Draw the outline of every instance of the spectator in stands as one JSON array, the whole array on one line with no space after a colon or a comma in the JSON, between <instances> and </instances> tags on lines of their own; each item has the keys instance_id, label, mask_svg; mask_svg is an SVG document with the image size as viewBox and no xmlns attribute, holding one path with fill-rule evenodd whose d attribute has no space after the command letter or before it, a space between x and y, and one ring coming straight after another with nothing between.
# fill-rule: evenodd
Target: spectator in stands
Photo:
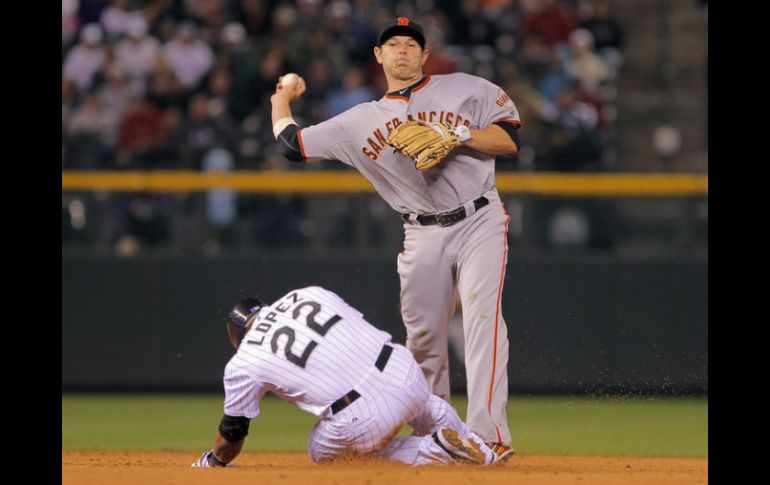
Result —
<instances>
[{"instance_id":1,"label":"spectator in stands","mask_svg":"<svg viewBox=\"0 0 770 485\"><path fill-rule=\"evenodd\" d=\"M173 37L176 26L180 20L185 18L183 7L183 2L176 0L152 0L147 3L142 11L148 27L148 33L154 36L162 43L168 41Z\"/></svg>"},{"instance_id":2,"label":"spectator in stands","mask_svg":"<svg viewBox=\"0 0 770 485\"><path fill-rule=\"evenodd\" d=\"M83 24L94 23L98 23L102 12L106 8L111 4L111 0L79 0L78 10L78 16Z\"/></svg>"},{"instance_id":3,"label":"spectator in stands","mask_svg":"<svg viewBox=\"0 0 770 485\"><path fill-rule=\"evenodd\" d=\"M235 120L242 121L253 112L259 102L260 94L256 89L256 85L259 74L259 56L255 47L248 36L246 28L238 22L230 22L222 30L221 34L220 51L218 55L219 61L224 68L228 71L230 79L230 90L228 100L228 110Z\"/></svg>"},{"instance_id":4,"label":"spectator in stands","mask_svg":"<svg viewBox=\"0 0 770 485\"><path fill-rule=\"evenodd\" d=\"M143 18L140 11L130 11L130 0L112 0L111 4L102 11L100 17L100 23L106 34L107 42L114 42L120 39L126 34L129 21L133 18Z\"/></svg>"},{"instance_id":5,"label":"spectator in stands","mask_svg":"<svg viewBox=\"0 0 770 485\"><path fill-rule=\"evenodd\" d=\"M117 117L112 111L105 109L99 96L92 94L86 97L82 105L73 112L66 125L66 142L68 146L65 168L78 169L96 169L104 167L113 154L118 123Z\"/></svg>"},{"instance_id":6,"label":"spectator in stands","mask_svg":"<svg viewBox=\"0 0 770 485\"><path fill-rule=\"evenodd\" d=\"M483 8L483 2L480 0L462 0L460 7L461 15L459 18L455 17L453 38L455 43L463 45L494 45L494 36L495 32L490 20L485 14Z\"/></svg>"},{"instance_id":7,"label":"spectator in stands","mask_svg":"<svg viewBox=\"0 0 770 485\"><path fill-rule=\"evenodd\" d=\"M119 167L136 169L153 168L165 161L172 159L168 151L169 122L171 115L155 107L142 97L138 96L131 99L119 123L117 163Z\"/></svg>"},{"instance_id":8,"label":"spectator in stands","mask_svg":"<svg viewBox=\"0 0 770 485\"><path fill-rule=\"evenodd\" d=\"M474 72L502 85L510 81L509 68L497 69L503 60L515 60L519 67L512 88L531 101L532 111L544 111L535 106L559 106L558 97L573 77L580 80L582 88L575 93L578 104L590 104L601 114L605 112L617 70L600 51L622 48L623 31L609 10L609 0L586 0L580 19L582 29L573 34L578 17L575 0L455 0L445 9L432 9L429 2L382 2L375 0L300 0L296 2L274 2L263 0L63 0L63 97L62 101L63 135L67 118L89 93L98 93L103 109L121 120L127 97L140 96L162 117L160 133L167 137L152 154L163 153L174 166L200 165L201 157L169 157L170 129L176 134L202 121L187 111L192 97L203 92L208 98L209 123L219 123L220 114L234 123L228 147L238 165L248 158L252 167L267 163L270 155L264 151L270 136L266 99L280 74L297 71L310 80L311 89L297 107L297 115L309 123L325 118L341 106L385 92L384 78L370 54L380 27L394 15L410 12L423 18L423 26L437 33L429 37L444 40L435 43L425 71L434 74L457 71ZM123 166L132 166L130 160L157 166L132 151L120 150ZM74 28L83 23L76 46L67 43L67 26ZM594 49L586 49L586 30L595 36ZM350 68L357 58L363 62L363 72ZM609 118L600 115L598 128L606 127ZM108 58L111 45L118 70ZM606 77L598 56L611 71ZM538 138L531 122L532 136ZM142 131L137 126L126 131ZM572 35L573 43L564 44Z\"/></svg>"},{"instance_id":9,"label":"spectator in stands","mask_svg":"<svg viewBox=\"0 0 770 485\"><path fill-rule=\"evenodd\" d=\"M612 14L609 0L593 0L591 14L587 19L580 23L579 27L588 30L594 37L595 41L594 45L596 50L600 51L605 48L610 47L622 52L624 40L624 29L618 20Z\"/></svg>"},{"instance_id":10,"label":"spectator in stands","mask_svg":"<svg viewBox=\"0 0 770 485\"><path fill-rule=\"evenodd\" d=\"M567 70L561 57L555 56L551 59L551 63L537 81L536 86L538 90L547 101L551 102L555 102L561 92L569 86L573 81Z\"/></svg>"},{"instance_id":11,"label":"spectator in stands","mask_svg":"<svg viewBox=\"0 0 770 485\"><path fill-rule=\"evenodd\" d=\"M200 27L200 38L214 49L219 42L221 30L231 18L227 11L227 2L220 0L188 0L186 4L188 16Z\"/></svg>"},{"instance_id":12,"label":"spectator in stands","mask_svg":"<svg viewBox=\"0 0 770 485\"><path fill-rule=\"evenodd\" d=\"M315 123L327 119L326 115L329 109L327 105L327 101L331 92L334 87L334 80L331 66L322 59L317 59L312 61L309 67L307 76L309 84L305 95L305 99L301 100L304 104L304 112L308 118L308 122Z\"/></svg>"},{"instance_id":13,"label":"spectator in stands","mask_svg":"<svg viewBox=\"0 0 770 485\"><path fill-rule=\"evenodd\" d=\"M184 21L177 28L175 37L163 45L162 53L175 76L186 91L190 92L198 90L203 84L205 78L214 65L214 54L212 48L198 37L199 32L192 22Z\"/></svg>"},{"instance_id":14,"label":"spectator in stands","mask_svg":"<svg viewBox=\"0 0 770 485\"><path fill-rule=\"evenodd\" d=\"M295 2L297 15L296 28L307 31L308 29L315 28L324 23L323 8L323 2L320 0L296 0Z\"/></svg>"},{"instance_id":15,"label":"spectator in stands","mask_svg":"<svg viewBox=\"0 0 770 485\"><path fill-rule=\"evenodd\" d=\"M103 35L100 25L94 23L88 23L80 30L80 42L70 50L65 59L63 67L63 74L65 79L73 82L80 93L85 93L92 87L95 77L105 64L106 58L106 51L102 43Z\"/></svg>"},{"instance_id":16,"label":"spectator in stands","mask_svg":"<svg viewBox=\"0 0 770 485\"><path fill-rule=\"evenodd\" d=\"M534 168L535 162L541 154L545 153L542 114L548 103L547 99L537 90L518 64L508 59L499 59L497 66L497 78L508 80L501 86L511 99L516 99L516 106L522 120L527 120L526 128L527 136L522 139L522 145L517 155L512 158L498 156L498 170L517 168L525 170ZM517 165L507 164L508 161L517 163Z\"/></svg>"},{"instance_id":17,"label":"spectator in stands","mask_svg":"<svg viewBox=\"0 0 770 485\"><path fill-rule=\"evenodd\" d=\"M142 95L142 91L134 86L130 86L126 81L126 77L117 64L114 62L107 65L104 69L104 79L105 81L97 91L99 97L105 110L113 114L117 120L121 117L130 99L134 97Z\"/></svg>"},{"instance_id":18,"label":"spectator in stands","mask_svg":"<svg viewBox=\"0 0 770 485\"><path fill-rule=\"evenodd\" d=\"M562 45L566 43L572 30L576 27L575 22L574 13L571 7L562 0L535 0L532 6L532 10L527 13L525 21L525 33L530 33L537 30L543 34L546 44L552 49L557 49Z\"/></svg>"},{"instance_id":19,"label":"spectator in stands","mask_svg":"<svg viewBox=\"0 0 770 485\"><path fill-rule=\"evenodd\" d=\"M593 35L595 52L600 55L613 71L616 76L622 64L623 58L622 54L624 38L624 30L620 23L611 13L610 4L609 0L593 0L592 5L591 16L580 23L580 28L585 29Z\"/></svg>"},{"instance_id":20,"label":"spectator in stands","mask_svg":"<svg viewBox=\"0 0 770 485\"><path fill-rule=\"evenodd\" d=\"M223 112L217 118L213 117L209 110L209 99L203 92L195 95L190 99L186 118L172 135L173 139L171 144L178 148L176 159L179 167L197 170L202 169L202 160L205 154L210 150L217 147L223 147L232 153L236 144L234 138L237 134L237 129Z\"/></svg>"},{"instance_id":21,"label":"spectator in stands","mask_svg":"<svg viewBox=\"0 0 770 485\"><path fill-rule=\"evenodd\" d=\"M117 43L115 50L115 58L122 71L128 76L128 80L131 85L142 92L146 92L148 78L157 63L160 50L160 42L154 37L147 34L147 23L144 18L137 16L128 19L126 25L126 36Z\"/></svg>"},{"instance_id":22,"label":"spectator in stands","mask_svg":"<svg viewBox=\"0 0 770 485\"><path fill-rule=\"evenodd\" d=\"M497 0L495 1L487 1L483 3L485 15L490 19L496 33L496 39L504 35L519 36L523 28L524 16L522 12L521 2L508 0Z\"/></svg>"},{"instance_id":23,"label":"spectator in stands","mask_svg":"<svg viewBox=\"0 0 770 485\"><path fill-rule=\"evenodd\" d=\"M588 170L600 168L602 161L602 147L600 134L598 130L598 114L593 106L578 100L579 87L574 83L561 91L556 103L547 105L543 111L543 116L549 149L545 162L540 167L547 170L572 171Z\"/></svg>"},{"instance_id":24,"label":"spectator in stands","mask_svg":"<svg viewBox=\"0 0 770 485\"><path fill-rule=\"evenodd\" d=\"M70 47L70 43L74 40L79 24L79 20L77 15L77 11L79 6L79 0L62 0L62 43L63 53Z\"/></svg>"},{"instance_id":25,"label":"spectator in stands","mask_svg":"<svg viewBox=\"0 0 770 485\"><path fill-rule=\"evenodd\" d=\"M269 33L271 13L271 3L267 0L235 0L235 4L232 8L231 13L233 20L244 26L249 36L253 38L260 37Z\"/></svg>"},{"instance_id":26,"label":"spectator in stands","mask_svg":"<svg viewBox=\"0 0 770 485\"><path fill-rule=\"evenodd\" d=\"M351 67L344 74L341 87L331 90L329 93L326 104L327 112L323 119L327 119L345 111L351 107L364 102L372 101L378 97L370 87L364 84L364 75L361 68Z\"/></svg>"},{"instance_id":27,"label":"spectator in stands","mask_svg":"<svg viewBox=\"0 0 770 485\"><path fill-rule=\"evenodd\" d=\"M171 108L182 110L186 109L188 96L186 92L166 63L161 56L148 79L148 88L144 98L157 109L164 110Z\"/></svg>"},{"instance_id":28,"label":"spectator in stands","mask_svg":"<svg viewBox=\"0 0 770 485\"><path fill-rule=\"evenodd\" d=\"M215 68L209 77L208 89L206 93L209 97L208 105L210 114L214 117L224 117L231 118L228 108L228 101L231 90L231 79L228 71L224 68Z\"/></svg>"},{"instance_id":29,"label":"spectator in stands","mask_svg":"<svg viewBox=\"0 0 770 485\"><path fill-rule=\"evenodd\" d=\"M206 223L206 239L204 248L210 253L218 253L222 246L232 245L234 238L234 226L236 221L238 196L236 192L226 189L207 190L206 195L205 219ZM228 172L235 169L235 162L233 157L227 150L217 147L210 150L204 154L202 161L202 170L207 173L218 172Z\"/></svg>"},{"instance_id":30,"label":"spectator in stands","mask_svg":"<svg viewBox=\"0 0 770 485\"><path fill-rule=\"evenodd\" d=\"M566 64L566 71L572 78L579 81L580 88L590 95L596 96L600 96L600 88L606 83L610 81L612 73L610 69L601 57L594 53L593 48L593 37L591 33L583 29L577 29L569 36L569 57Z\"/></svg>"},{"instance_id":31,"label":"spectator in stands","mask_svg":"<svg viewBox=\"0 0 770 485\"><path fill-rule=\"evenodd\" d=\"M522 66L524 75L526 75L533 84L538 84L544 75L554 67L556 55L547 44L544 34L537 30L533 30L524 34L515 56L518 64Z\"/></svg>"},{"instance_id":32,"label":"spectator in stands","mask_svg":"<svg viewBox=\"0 0 770 485\"><path fill-rule=\"evenodd\" d=\"M328 34L332 44L339 46L349 55L353 64L357 64L362 61L369 60L365 57L370 55L369 44L359 44L354 28L351 24L352 20L352 10L350 5L347 0L334 0L327 5L324 12Z\"/></svg>"},{"instance_id":33,"label":"spectator in stands","mask_svg":"<svg viewBox=\"0 0 770 485\"><path fill-rule=\"evenodd\" d=\"M293 5L285 3L281 3L273 9L271 17L271 35L269 35L267 43L259 46L260 51L263 55L279 46L283 52L283 57L287 58L288 62L294 65L301 65L296 62L300 57L304 56L304 51L308 49L307 31L297 28L297 14L296 9Z\"/></svg>"},{"instance_id":34,"label":"spectator in stands","mask_svg":"<svg viewBox=\"0 0 770 485\"><path fill-rule=\"evenodd\" d=\"M367 63L371 61L371 46L376 45L378 33L377 28L382 26L376 24L375 20L378 9L377 3L373 0L352 0L352 4L347 26L347 31L352 35L355 40L356 49L350 52L352 62L363 63ZM391 15L386 12L385 21L387 21L387 15Z\"/></svg>"},{"instance_id":35,"label":"spectator in stands","mask_svg":"<svg viewBox=\"0 0 770 485\"><path fill-rule=\"evenodd\" d=\"M424 72L428 74L447 74L457 72L457 68L455 63L452 58L447 52L444 46L440 43L430 43L430 55L424 66Z\"/></svg>"},{"instance_id":36,"label":"spectator in stands","mask_svg":"<svg viewBox=\"0 0 770 485\"><path fill-rule=\"evenodd\" d=\"M252 88L261 95L258 101L260 106L269 106L269 97L274 88L277 81L278 77L287 72L296 71L286 58L284 45L279 41L273 41L266 46L259 66L258 76Z\"/></svg>"},{"instance_id":37,"label":"spectator in stands","mask_svg":"<svg viewBox=\"0 0 770 485\"><path fill-rule=\"evenodd\" d=\"M343 73L351 65L347 54L340 45L335 44L330 41L329 35L323 27L316 26L309 29L305 46L301 51L297 52L287 53L288 60L295 66L307 66L314 60L321 59L330 64L335 81L340 81Z\"/></svg>"},{"instance_id":38,"label":"spectator in stands","mask_svg":"<svg viewBox=\"0 0 770 485\"><path fill-rule=\"evenodd\" d=\"M67 79L62 76L62 124L64 125L67 119L79 101L77 89L72 81Z\"/></svg>"}]
</instances>

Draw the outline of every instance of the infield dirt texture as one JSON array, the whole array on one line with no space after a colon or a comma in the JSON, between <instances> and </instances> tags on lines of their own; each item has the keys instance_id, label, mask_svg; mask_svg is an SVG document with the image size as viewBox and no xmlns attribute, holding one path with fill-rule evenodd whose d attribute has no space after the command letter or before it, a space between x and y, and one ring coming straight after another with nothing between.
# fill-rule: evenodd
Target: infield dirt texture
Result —
<instances>
[{"instance_id":1,"label":"infield dirt texture","mask_svg":"<svg viewBox=\"0 0 770 485\"><path fill-rule=\"evenodd\" d=\"M225 469L192 469L189 464L198 458L198 454L189 452L170 452L62 451L62 485L205 484L209 485L300 484L325 485L340 484L353 485L392 484L425 485L436 483L444 485L477 484L540 484L623 484L627 485L656 484L708 484L708 459L684 458L543 456L517 456L506 464L481 468L467 465L409 467L404 465L374 461L324 465L312 465L305 453L283 453L247 452L238 457L236 467Z\"/></svg>"}]
</instances>

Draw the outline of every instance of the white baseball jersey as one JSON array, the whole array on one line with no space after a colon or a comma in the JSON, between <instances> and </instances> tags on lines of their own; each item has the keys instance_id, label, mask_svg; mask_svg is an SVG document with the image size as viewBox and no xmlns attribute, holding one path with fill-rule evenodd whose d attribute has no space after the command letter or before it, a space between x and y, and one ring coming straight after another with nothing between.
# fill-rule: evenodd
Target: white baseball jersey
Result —
<instances>
[{"instance_id":1,"label":"white baseball jersey","mask_svg":"<svg viewBox=\"0 0 770 485\"><path fill-rule=\"evenodd\" d=\"M390 335L377 329L363 319L363 315L332 292L319 287L309 287L292 291L271 305L262 308L225 370L225 414L253 418L259 414L259 400L269 391L307 411L321 417L310 434L308 453L314 464L354 453L377 453L380 457L413 465L450 463L453 459L432 439L431 434L442 427L452 427L462 436L478 441L491 462L494 453L465 426L453 408L440 398L431 395L424 377L412 354L403 346L390 342ZM330 404L354 390L361 396L336 413L331 411ZM381 370L375 364L386 343L393 351ZM394 438L407 421L413 426L416 435Z\"/></svg>"},{"instance_id":2,"label":"white baseball jersey","mask_svg":"<svg viewBox=\"0 0 770 485\"><path fill-rule=\"evenodd\" d=\"M339 160L358 169L370 182L387 203L398 212L422 214L452 210L494 188L495 157L477 151L463 145L456 148L436 167L424 172L416 170L411 159L393 150L385 141L395 126L408 120L417 119L433 122L448 122L456 126L463 124L470 128L481 129L495 122L502 122L520 125L519 114L512 101L501 88L482 78L462 73L443 75L428 75L418 84L402 91L410 90L409 97L391 93L376 101L360 104L326 121L300 130L298 134L302 155L307 158L322 158Z\"/></svg>"},{"instance_id":3,"label":"white baseball jersey","mask_svg":"<svg viewBox=\"0 0 770 485\"><path fill-rule=\"evenodd\" d=\"M317 416L327 413L331 404L349 391L371 371L384 343L391 340L391 336L369 324L357 310L351 307L334 293L319 287L310 287L292 291L271 305L261 309L249 332L245 335L237 352L225 368L225 413L232 416L256 417L259 413L259 400L269 391L278 396Z\"/></svg>"}]
</instances>

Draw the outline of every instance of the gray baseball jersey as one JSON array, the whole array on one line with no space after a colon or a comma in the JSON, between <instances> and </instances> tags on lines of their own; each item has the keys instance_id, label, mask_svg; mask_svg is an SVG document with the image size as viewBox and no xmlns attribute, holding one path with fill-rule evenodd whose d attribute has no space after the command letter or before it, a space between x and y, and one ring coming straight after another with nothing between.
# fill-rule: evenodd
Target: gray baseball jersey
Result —
<instances>
[{"instance_id":1,"label":"gray baseball jersey","mask_svg":"<svg viewBox=\"0 0 770 485\"><path fill-rule=\"evenodd\" d=\"M467 418L468 427L487 441L509 445L510 439L506 412L507 394L508 337L506 324L501 312L501 299L507 261L507 228L509 219L495 187L495 157L463 145L454 148L439 165L424 171L415 170L413 161L392 149L385 141L393 128L410 119L466 125L470 128L483 129L493 123L509 128L505 130L510 136L521 123L514 103L500 87L477 76L456 73L447 75L424 76L420 81L398 92L390 92L379 100L361 104L324 122L299 130L297 136L302 158L337 159L359 170L393 209L409 216L405 225L404 251L398 255L398 271L401 283L401 313L407 332L407 347L412 351L434 393L449 401L448 348L449 322L455 310L455 294L461 299L466 346L465 361L469 402ZM416 216L455 210L464 209L464 216L450 226L424 225Z\"/></svg>"},{"instance_id":2,"label":"gray baseball jersey","mask_svg":"<svg viewBox=\"0 0 770 485\"><path fill-rule=\"evenodd\" d=\"M326 121L300 130L298 135L303 156L307 158L337 159L356 168L371 182L376 190L391 207L401 213L433 213L454 209L495 187L495 157L477 151L465 146L456 147L440 165L425 172L415 170L413 160L395 151L384 142L394 127L407 120L418 119L430 122L448 122L455 126L462 124L475 129L481 129L495 122L504 122L520 125L519 114L512 101L501 88L482 78L462 73L428 76L419 84L410 88L410 97L390 93L376 101L360 104Z\"/></svg>"}]
</instances>

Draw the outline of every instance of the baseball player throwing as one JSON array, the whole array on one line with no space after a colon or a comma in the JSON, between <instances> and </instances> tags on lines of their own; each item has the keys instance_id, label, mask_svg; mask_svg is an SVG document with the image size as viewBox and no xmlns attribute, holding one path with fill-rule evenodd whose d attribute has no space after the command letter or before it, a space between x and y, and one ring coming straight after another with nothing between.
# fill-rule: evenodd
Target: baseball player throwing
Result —
<instances>
[{"instance_id":1,"label":"baseball player throwing","mask_svg":"<svg viewBox=\"0 0 770 485\"><path fill-rule=\"evenodd\" d=\"M391 341L391 336L368 323L360 312L350 306L334 293L320 287L314 286L291 291L270 306L255 298L245 299L233 307L227 319L227 330L232 344L237 350L226 366L223 379L225 392L224 413L212 449L205 451L192 467L227 466L239 454L249 430L250 420L260 414L259 400L269 391L319 418L310 435L308 453L313 463L327 462L339 458L376 456L413 465L463 463L484 465L499 461L493 450L467 428L450 404L431 393L420 369L409 350ZM414 430L411 436L394 437L407 422Z\"/></svg>"},{"instance_id":2,"label":"baseball player throwing","mask_svg":"<svg viewBox=\"0 0 770 485\"><path fill-rule=\"evenodd\" d=\"M448 329L455 307L455 294L459 294L463 311L468 398L467 425L493 447L503 460L513 456L506 416L508 344L506 324L501 314L501 299L507 259L507 235L508 217L495 186L495 155L518 153L520 118L512 101L502 89L487 80L467 74L423 75L422 68L429 55L421 25L399 16L383 28L373 52L387 79L388 92L379 100L358 105L322 123L300 129L292 117L290 104L305 92L305 82L300 76L282 85L280 78L271 99L274 134L285 158L300 162L315 159L336 159L356 168L369 180L381 196L404 220L404 248L397 261L401 284L401 312L407 332L407 347L412 351L434 393L447 400L450 396L448 369Z\"/></svg>"}]
</instances>

